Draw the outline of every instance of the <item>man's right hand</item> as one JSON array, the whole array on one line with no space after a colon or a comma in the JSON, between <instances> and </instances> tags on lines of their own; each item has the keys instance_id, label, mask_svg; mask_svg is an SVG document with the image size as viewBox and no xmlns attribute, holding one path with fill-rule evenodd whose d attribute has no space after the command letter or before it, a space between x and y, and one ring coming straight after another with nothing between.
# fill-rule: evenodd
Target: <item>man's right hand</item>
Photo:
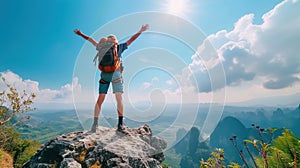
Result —
<instances>
[{"instance_id":1,"label":"man's right hand","mask_svg":"<svg viewBox=\"0 0 300 168\"><path fill-rule=\"evenodd\" d=\"M139 33L141 33L147 30L148 28L149 30L149 25L147 24L143 25L142 24L141 30L140 28Z\"/></svg>"},{"instance_id":2,"label":"man's right hand","mask_svg":"<svg viewBox=\"0 0 300 168\"><path fill-rule=\"evenodd\" d=\"M89 37L82 33L79 29L75 29L74 32L76 34L82 37L86 40L89 40ZM95 45L93 40L93 43L92 41L93 45Z\"/></svg>"},{"instance_id":3,"label":"man's right hand","mask_svg":"<svg viewBox=\"0 0 300 168\"><path fill-rule=\"evenodd\" d=\"M75 29L74 32L74 33L78 35L82 35L82 33L79 29Z\"/></svg>"}]
</instances>

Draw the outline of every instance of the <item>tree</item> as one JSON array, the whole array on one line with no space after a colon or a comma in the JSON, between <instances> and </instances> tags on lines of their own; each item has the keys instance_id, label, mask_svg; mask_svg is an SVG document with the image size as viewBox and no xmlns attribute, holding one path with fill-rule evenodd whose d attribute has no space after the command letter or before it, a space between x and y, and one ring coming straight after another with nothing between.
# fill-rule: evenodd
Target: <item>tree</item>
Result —
<instances>
[{"instance_id":1,"label":"tree","mask_svg":"<svg viewBox=\"0 0 300 168\"><path fill-rule=\"evenodd\" d=\"M35 110L29 106L33 103L33 99L36 97L34 93L27 94L25 90L21 93L18 92L16 88L7 83L4 77L2 77L2 83L3 81L5 88L6 86L6 90L0 91L0 127L12 120L17 114L20 118L19 122L22 122L23 119L29 119L29 116L23 117L24 112Z\"/></svg>"},{"instance_id":2,"label":"tree","mask_svg":"<svg viewBox=\"0 0 300 168\"><path fill-rule=\"evenodd\" d=\"M269 163L269 167L285 167L298 168L300 159L299 150L300 152L300 142L292 132L286 129L283 132L283 134L273 141L274 145L270 147L270 151L269 149L270 154L268 157Z\"/></svg>"},{"instance_id":3,"label":"tree","mask_svg":"<svg viewBox=\"0 0 300 168\"><path fill-rule=\"evenodd\" d=\"M286 129L283 129L283 133L275 139L273 139L273 134L278 129L274 128L270 129L265 129L253 124L251 125L257 130L258 134L258 139L244 140L244 145L246 152L250 157L253 164L252 166L258 168L279 167L283 167L298 168L299 166L300 154L299 156L300 146L300 140L290 131ZM250 163L245 158L245 154L242 150L237 147L236 142L236 138L235 136L229 139L233 142L233 145L237 150L246 167L249 167ZM248 150L250 146L254 148L256 152ZM269 138L263 138L267 136Z\"/></svg>"},{"instance_id":4,"label":"tree","mask_svg":"<svg viewBox=\"0 0 300 168\"><path fill-rule=\"evenodd\" d=\"M36 97L34 93L29 94L24 90L20 94L16 88L6 82L5 78L2 77L2 81L4 85L0 84L6 88L2 91L0 91L0 149L5 151L9 153L13 157L14 167L18 168L22 166L34 153L40 145L39 141L26 139L24 140L22 139L20 134L15 129L10 123L14 120L16 121L14 124L22 123L25 119L29 120L29 116L23 116L24 113L35 109L30 107L33 103L33 99Z\"/></svg>"},{"instance_id":5,"label":"tree","mask_svg":"<svg viewBox=\"0 0 300 168\"><path fill-rule=\"evenodd\" d=\"M218 148L213 152L211 153L209 158L208 158L206 162L205 160L204 162L203 157L200 162L201 163L200 168L225 168L224 164L223 166L224 156L224 150L219 148Z\"/></svg>"},{"instance_id":6,"label":"tree","mask_svg":"<svg viewBox=\"0 0 300 168\"><path fill-rule=\"evenodd\" d=\"M241 166L236 163L232 162L226 166L235 168L240 168L246 166L247 167L266 168L270 167L271 168L279 168L283 167L288 168L298 168L299 166L300 154L299 156L300 146L300 139L295 136L290 130L284 129L282 135L273 140L271 135L268 141L262 138L262 134L268 133L271 134L277 129L270 129L266 130L257 126L254 127L259 131L260 137L259 139L248 140L244 140L245 149L250 156L253 163L253 166L244 159L243 160L245 165ZM225 154L223 149L216 149L210 156L206 161L202 158L199 163L201 163L200 168L221 168L226 167L223 163ZM253 155L255 154L248 149L248 144L250 144L258 151L258 155ZM238 151L236 152L241 152L240 155L243 159L245 157L244 153L239 149L237 147ZM236 148L236 142L234 137L230 138Z\"/></svg>"},{"instance_id":7,"label":"tree","mask_svg":"<svg viewBox=\"0 0 300 168\"><path fill-rule=\"evenodd\" d=\"M39 142L35 140L26 139L22 139L21 136L13 127L3 126L4 127L0 127L0 148L11 155L13 159L13 163L16 168L20 167L31 158L40 146L40 142Z\"/></svg>"}]
</instances>

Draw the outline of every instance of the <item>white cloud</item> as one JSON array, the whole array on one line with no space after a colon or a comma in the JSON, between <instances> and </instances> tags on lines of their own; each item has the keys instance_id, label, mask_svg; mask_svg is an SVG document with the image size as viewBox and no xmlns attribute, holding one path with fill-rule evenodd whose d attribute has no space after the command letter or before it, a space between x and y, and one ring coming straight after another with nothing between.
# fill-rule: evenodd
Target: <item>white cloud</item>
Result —
<instances>
[{"instance_id":1,"label":"white cloud","mask_svg":"<svg viewBox=\"0 0 300 168\"><path fill-rule=\"evenodd\" d=\"M146 82L145 81L142 85L142 89L145 90L150 88L151 86L152 88L152 83Z\"/></svg>"},{"instance_id":2,"label":"white cloud","mask_svg":"<svg viewBox=\"0 0 300 168\"><path fill-rule=\"evenodd\" d=\"M173 85L174 81L172 80L167 80L166 83L168 85Z\"/></svg>"},{"instance_id":3,"label":"white cloud","mask_svg":"<svg viewBox=\"0 0 300 168\"><path fill-rule=\"evenodd\" d=\"M190 64L190 68L196 77L198 85L199 92L209 92L223 88L222 81L215 80L213 90L211 87L211 77L208 71L213 71L216 66L222 64L224 68L227 86L239 86L243 83L249 81L254 81L259 78L261 80L260 85L267 89L281 89L294 86L300 81L298 74L300 73L300 61L299 57L300 50L299 46L300 40L300 16L299 18L300 5L300 1L285 0L263 16L263 23L259 25L253 24L254 14L245 15L236 22L233 30L229 32L223 30L211 35L200 45L196 54L192 58L193 62ZM209 42L213 45L218 55L214 55L209 48ZM210 59L202 59L198 55L205 56Z\"/></svg>"},{"instance_id":4,"label":"white cloud","mask_svg":"<svg viewBox=\"0 0 300 168\"><path fill-rule=\"evenodd\" d=\"M142 83L141 88L139 88L143 91L149 89L153 89L156 85L157 87L158 81L159 83L159 78L157 77L153 77L150 82L146 82Z\"/></svg>"},{"instance_id":5,"label":"white cloud","mask_svg":"<svg viewBox=\"0 0 300 168\"><path fill-rule=\"evenodd\" d=\"M192 63L182 69L182 73L174 76L174 80L167 80L163 83L165 87L160 87L156 86L155 79L143 83L141 89L148 91L136 100L141 100L147 96L149 92L158 87L164 95L166 102L188 103L195 102L236 102L243 101L260 97L286 95L299 92L300 83L300 61L299 57L300 50L299 46L300 40L300 19L299 15L300 7L300 1L285 0L263 16L263 22L260 24L254 24L254 14L248 14L240 18L234 25L234 29L230 31L222 30L214 34L208 36L206 40L198 47L197 51L192 57Z\"/></svg>"},{"instance_id":6,"label":"white cloud","mask_svg":"<svg viewBox=\"0 0 300 168\"><path fill-rule=\"evenodd\" d=\"M7 83L14 87L20 92L24 90L28 93L32 93L36 94L37 98L33 101L36 103L72 103L73 101L72 93L73 89L80 93L81 90L81 86L78 82L78 78L75 77L73 80L73 84L67 84L63 86L58 90L46 89L39 89L39 84L37 81L33 81L28 79L27 80L23 80L20 76L10 71L5 71L7 72L1 72L1 77L3 77L6 79ZM5 89L5 86L2 84L0 87L1 90Z\"/></svg>"},{"instance_id":7,"label":"white cloud","mask_svg":"<svg viewBox=\"0 0 300 168\"><path fill-rule=\"evenodd\" d=\"M157 82L159 82L159 78L157 77L153 77L152 79L152 83Z\"/></svg>"}]
</instances>

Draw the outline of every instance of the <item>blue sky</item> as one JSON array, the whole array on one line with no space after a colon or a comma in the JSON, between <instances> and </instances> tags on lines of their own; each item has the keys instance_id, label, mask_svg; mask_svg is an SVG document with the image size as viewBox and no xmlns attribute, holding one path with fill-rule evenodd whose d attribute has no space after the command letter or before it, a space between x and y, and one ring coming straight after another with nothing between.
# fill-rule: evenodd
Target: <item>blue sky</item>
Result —
<instances>
[{"instance_id":1,"label":"blue sky","mask_svg":"<svg viewBox=\"0 0 300 168\"><path fill-rule=\"evenodd\" d=\"M78 59L84 50L91 50L90 62L94 55L92 47L73 33L74 28L78 28L88 35L101 35L102 28L123 17L145 12L154 11L167 13L178 16L186 20L192 25L197 27L214 47L218 55L216 59L198 60L193 51L181 44L177 44L178 40L172 41L166 36L161 36L150 27L149 31L137 39L124 54L124 58L129 55L137 54L146 48L157 47L173 52L186 63L186 67L182 66L179 72L159 74L167 71L157 70L144 70L133 79L129 89L138 91L132 96L140 100L140 92L150 93L157 88L173 101L174 95L193 85L197 89L189 88L198 94L199 98L198 102L210 102L212 93L223 98L218 101L224 101L224 95L227 102L239 101L266 96L288 95L299 91L300 66L296 56L300 51L295 45L300 43L298 30L299 26L299 1L295 0L278 1L244 0L240 1L226 0L213 0L209 1L197 0L176 1L181 7L174 5L174 1L147 1L143 0L127 1L75 1L67 0L40 1L35 0L30 2L20 1L2 1L0 9L0 34L1 38L0 53L1 57L0 72L5 76L21 83L17 86L29 88L34 91L40 92L40 101L48 101L70 102L71 92L74 88L84 92L84 82L74 73ZM120 25L114 33L123 34L127 26L133 29L127 36L139 30L140 26L132 21L126 25ZM223 67L226 80L225 84L219 84L217 80L222 78L212 72L217 64ZM184 70L189 67L196 83L190 82L186 85L178 88L180 80L187 81L183 78L191 75ZM208 54L205 50L206 46L204 39L199 39L199 47L197 51L201 56ZM207 70L211 72L210 81L217 83L212 88L209 83ZM158 40L151 43L156 35L165 40L160 44ZM181 26L172 24L171 30ZM87 89L86 96L94 93ZM247 96L255 91L255 95ZM73 89L71 83L75 84ZM90 66L94 68L92 62ZM97 79L91 83L96 83ZM245 63L249 63L246 67Z\"/></svg>"}]
</instances>

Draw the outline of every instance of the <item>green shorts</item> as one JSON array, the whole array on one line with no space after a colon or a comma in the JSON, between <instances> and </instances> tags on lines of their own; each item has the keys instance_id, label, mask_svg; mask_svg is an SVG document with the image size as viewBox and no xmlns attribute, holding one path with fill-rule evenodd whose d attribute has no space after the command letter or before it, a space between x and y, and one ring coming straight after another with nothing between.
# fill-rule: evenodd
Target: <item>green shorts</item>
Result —
<instances>
[{"instance_id":1,"label":"green shorts","mask_svg":"<svg viewBox=\"0 0 300 168\"><path fill-rule=\"evenodd\" d=\"M112 83L112 87L113 93L119 92L123 93L123 84L121 72L117 71L109 73L103 72L101 72L101 78L99 82L99 94L107 94L110 84L111 83Z\"/></svg>"}]
</instances>

